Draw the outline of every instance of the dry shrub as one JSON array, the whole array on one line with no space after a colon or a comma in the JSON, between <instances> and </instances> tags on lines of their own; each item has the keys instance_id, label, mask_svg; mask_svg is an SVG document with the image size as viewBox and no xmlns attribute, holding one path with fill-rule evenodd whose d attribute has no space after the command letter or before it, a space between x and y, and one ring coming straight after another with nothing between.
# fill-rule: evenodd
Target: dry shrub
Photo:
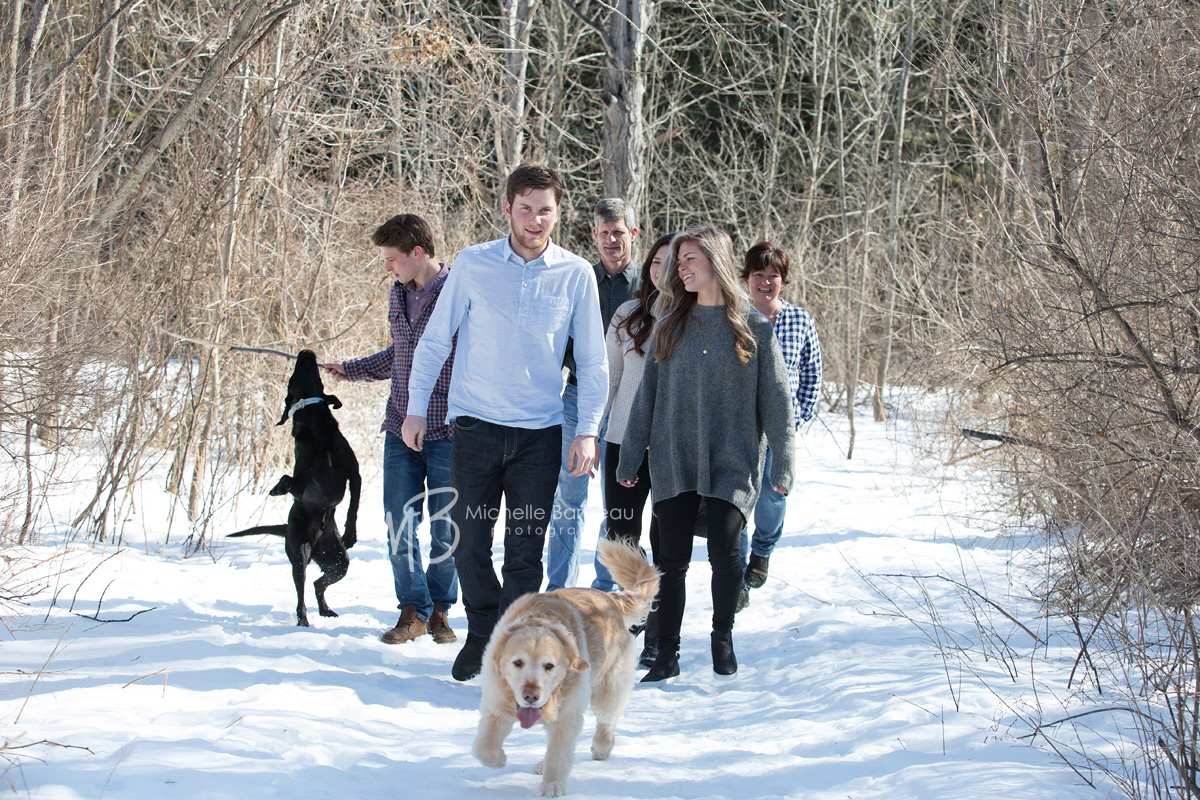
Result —
<instances>
[{"instance_id":1,"label":"dry shrub","mask_svg":"<svg viewBox=\"0 0 1200 800\"><path fill-rule=\"evenodd\" d=\"M479 195L481 165L488 151L489 72L495 59L468 37L455 17L430 19L414 8L369 3L355 9L256 0L232 10L224 3L198 3L184 14L170 0L150 0L104 24L116 6L101 2L80 15L51 16L30 50L28 17L14 33L14 3L0 11L0 70L29 92L0 93L0 334L0 445L6 453L5 474L15 476L0 501L4 536L26 540L35 530L51 486L62 483L65 448L87 448L100 465L80 507L55 520L99 541L120 537L131 486L166 458L166 486L179 497L177 510L191 522L187 549L202 550L227 481L258 488L288 462L287 437L274 435L288 362L264 355L233 353L198 342L316 351L322 359L367 355L387 346L386 285L369 238L374 227L400 210L425 214L446 237L440 256L472 240L492 198ZM373 412L350 423L373 441L383 403L378 391L338 388L344 399L370 403ZM101 36L79 47L94 29ZM158 152L143 175L138 168Z\"/></svg>"},{"instance_id":2,"label":"dry shrub","mask_svg":"<svg viewBox=\"0 0 1200 800\"><path fill-rule=\"evenodd\" d=\"M1200 433L1200 224L1200 165L1195 144L1200 78L1200 17L1190 3L1071 4L1040 0L1008 10L997 22L999 65L997 94L981 108L995 183L979 194L994 226L995 280L979 288L967 347L985 370L976 386L999 404L991 423L1016 440L996 466L1009 472L1019 501L1051 531L1053 548L1044 601L1078 633L1081 664L1092 664L1092 694L1118 709L1112 723L1138 743L1138 754L1113 770L1130 796L1195 796L1200 740L1200 658L1191 608L1200 597L1200 557L1197 546Z\"/></svg>"}]
</instances>

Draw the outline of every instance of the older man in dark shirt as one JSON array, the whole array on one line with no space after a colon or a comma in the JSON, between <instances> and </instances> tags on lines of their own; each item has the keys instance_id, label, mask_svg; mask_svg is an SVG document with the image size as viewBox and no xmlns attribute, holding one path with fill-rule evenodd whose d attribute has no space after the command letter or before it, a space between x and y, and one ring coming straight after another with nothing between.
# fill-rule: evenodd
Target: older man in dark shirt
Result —
<instances>
[{"instance_id":1,"label":"older man in dark shirt","mask_svg":"<svg viewBox=\"0 0 1200 800\"><path fill-rule=\"evenodd\" d=\"M588 495L589 475L573 476L566 468L569 444L565 431L572 429L577 413L577 394L573 345L569 340L563 365L569 370L568 383L563 392L564 416L562 466L547 538L547 591L574 586L577 578L583 510ZM632 208L620 198L604 198L595 206L593 236L600 252L600 261L593 266L598 286L600 307L605 333L615 311L641 284L640 266L632 259L632 244L637 235L636 219ZM608 592L615 586L606 568L597 561L593 587ZM603 463L604 439L601 428L599 459ZM605 538L606 527L602 516L598 538Z\"/></svg>"}]
</instances>

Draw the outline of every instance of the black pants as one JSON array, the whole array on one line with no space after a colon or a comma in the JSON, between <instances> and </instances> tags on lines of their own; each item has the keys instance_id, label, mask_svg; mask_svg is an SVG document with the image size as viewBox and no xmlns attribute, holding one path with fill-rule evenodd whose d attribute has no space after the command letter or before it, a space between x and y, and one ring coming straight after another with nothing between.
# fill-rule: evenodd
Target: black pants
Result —
<instances>
[{"instance_id":1,"label":"black pants","mask_svg":"<svg viewBox=\"0 0 1200 800\"><path fill-rule=\"evenodd\" d=\"M607 442L604 459L604 478L603 487L607 519L607 538L614 540L624 540L639 546L643 524L643 513L651 486L648 462L648 456L644 456L638 471L636 485L630 488L622 486L615 477L620 455L620 445ZM649 540L654 564L658 565L659 531L657 518L652 511L649 533Z\"/></svg>"},{"instance_id":2,"label":"black pants","mask_svg":"<svg viewBox=\"0 0 1200 800\"><path fill-rule=\"evenodd\" d=\"M539 591L542 580L542 555L547 524L551 516L560 465L561 426L533 430L497 425L468 416L456 419L452 455L451 484L458 494L450 515L459 539L454 558L470 633L487 639L502 612L517 598L526 593ZM498 579L492 561L493 531L503 494L506 512L504 535L503 583Z\"/></svg>"},{"instance_id":3,"label":"black pants","mask_svg":"<svg viewBox=\"0 0 1200 800\"><path fill-rule=\"evenodd\" d=\"M713 497L702 497L695 492L686 492L672 498L655 503L654 512L659 522L659 564L662 574L659 602L659 639L679 637L686 598L685 584L701 500L705 502L708 555L712 571L711 587L713 608L712 630L720 632L732 631L736 604L743 577L739 550L741 530L746 526L743 514L732 503Z\"/></svg>"}]
</instances>

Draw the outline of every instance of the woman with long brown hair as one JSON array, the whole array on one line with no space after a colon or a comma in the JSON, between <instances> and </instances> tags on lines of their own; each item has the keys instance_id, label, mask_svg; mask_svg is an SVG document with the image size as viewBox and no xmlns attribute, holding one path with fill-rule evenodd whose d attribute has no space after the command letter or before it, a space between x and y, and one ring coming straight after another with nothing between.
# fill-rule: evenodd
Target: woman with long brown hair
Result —
<instances>
[{"instance_id":1,"label":"woman with long brown hair","mask_svg":"<svg viewBox=\"0 0 1200 800\"><path fill-rule=\"evenodd\" d=\"M669 270L661 284L650 353L622 440L617 477L626 488L635 487L642 453L648 448L654 512L659 524L658 560L662 573L659 606L658 657L643 681L661 681L679 674L678 647L685 602L685 583L700 506L704 503L713 607L711 647L714 672L720 677L734 676L738 668L732 638L735 605L743 581L738 539L759 493L767 444L775 454L770 477L774 489L784 495L792 483L793 431L791 403L783 358L770 324L752 306L737 273L730 236L714 226L701 226L673 238Z\"/></svg>"}]
</instances>

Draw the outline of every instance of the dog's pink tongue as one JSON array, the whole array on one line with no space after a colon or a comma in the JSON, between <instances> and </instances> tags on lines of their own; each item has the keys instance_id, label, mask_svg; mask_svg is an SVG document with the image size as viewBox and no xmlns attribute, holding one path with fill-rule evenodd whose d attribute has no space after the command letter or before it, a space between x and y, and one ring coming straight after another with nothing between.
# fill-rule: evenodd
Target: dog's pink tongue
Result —
<instances>
[{"instance_id":1,"label":"dog's pink tongue","mask_svg":"<svg viewBox=\"0 0 1200 800\"><path fill-rule=\"evenodd\" d=\"M519 707L517 710L517 718L520 723L522 728L527 729L533 726L541 718L540 710L532 707Z\"/></svg>"}]
</instances>

